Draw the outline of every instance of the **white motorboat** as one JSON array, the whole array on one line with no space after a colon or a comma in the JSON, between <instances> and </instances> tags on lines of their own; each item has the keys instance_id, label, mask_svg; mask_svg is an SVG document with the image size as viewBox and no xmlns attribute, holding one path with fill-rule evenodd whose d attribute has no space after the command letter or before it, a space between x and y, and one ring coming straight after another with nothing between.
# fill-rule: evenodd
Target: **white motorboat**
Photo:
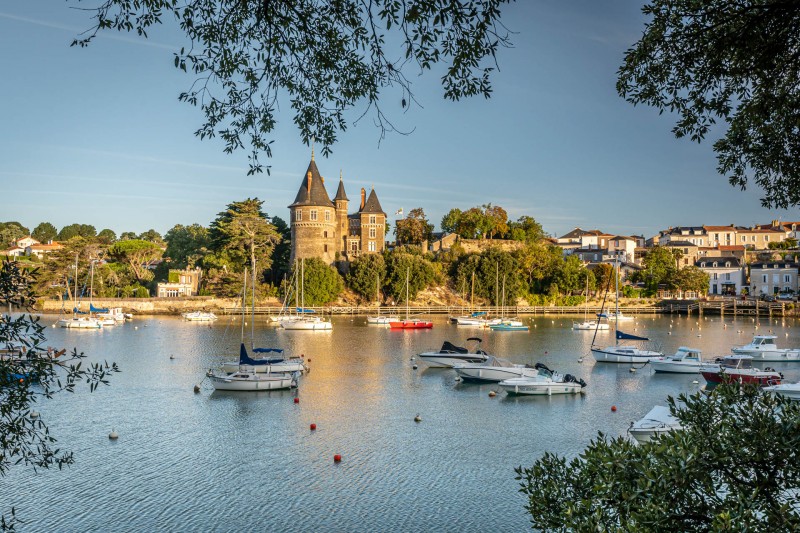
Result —
<instances>
[{"instance_id":1,"label":"white motorboat","mask_svg":"<svg viewBox=\"0 0 800 533\"><path fill-rule=\"evenodd\" d=\"M303 330L324 331L328 331L332 330L332 323L317 316L307 316L303 317L300 317L295 320L281 322L281 327L286 330Z\"/></svg>"},{"instance_id":2,"label":"white motorboat","mask_svg":"<svg viewBox=\"0 0 800 533\"><path fill-rule=\"evenodd\" d=\"M57 325L62 328L75 329L98 329L102 328L102 324L95 317L79 317L75 316L71 318L63 318L58 320Z\"/></svg>"},{"instance_id":3,"label":"white motorboat","mask_svg":"<svg viewBox=\"0 0 800 533\"><path fill-rule=\"evenodd\" d=\"M746 345L730 349L734 354L751 356L755 361L772 362L793 362L800 361L800 349L778 349L775 343L776 336L772 335L755 335L752 342Z\"/></svg>"},{"instance_id":4,"label":"white motorboat","mask_svg":"<svg viewBox=\"0 0 800 533\"><path fill-rule=\"evenodd\" d=\"M783 396L796 401L800 401L800 383L783 383L781 384L764 387L764 390L776 394Z\"/></svg>"},{"instance_id":5,"label":"white motorboat","mask_svg":"<svg viewBox=\"0 0 800 533\"><path fill-rule=\"evenodd\" d=\"M611 311L606 313L599 313L597 318L604 318L610 321L632 321L636 319L631 316L627 316L622 313L624 312L618 311Z\"/></svg>"},{"instance_id":6,"label":"white motorboat","mask_svg":"<svg viewBox=\"0 0 800 533\"><path fill-rule=\"evenodd\" d=\"M675 354L666 356L656 359L650 361L650 364L655 372L668 373L689 373L687 374L699 373L703 363L701 355L701 350L687 347L679 347Z\"/></svg>"},{"instance_id":7,"label":"white motorboat","mask_svg":"<svg viewBox=\"0 0 800 533\"><path fill-rule=\"evenodd\" d=\"M240 356L238 361L227 362L222 364L222 371L227 374L234 373L240 370L250 372L265 373L304 372L306 367L302 359L298 358L286 358L283 354L284 349L272 348L253 348L253 353L266 354L274 354L273 356L259 359L254 359L250 357L243 343L240 347Z\"/></svg>"},{"instance_id":8,"label":"white motorboat","mask_svg":"<svg viewBox=\"0 0 800 533\"><path fill-rule=\"evenodd\" d=\"M390 322L397 319L396 317L380 316L375 317L366 317L367 324L372 325L379 325L388 326Z\"/></svg>"},{"instance_id":9,"label":"white motorboat","mask_svg":"<svg viewBox=\"0 0 800 533\"><path fill-rule=\"evenodd\" d=\"M741 355L736 354L727 356L712 363L703 364L700 371L706 381L710 384L716 384L728 381L743 383L754 383L763 387L781 384L783 375L771 368L767 367L762 370L752 366L752 357L748 355Z\"/></svg>"},{"instance_id":10,"label":"white motorboat","mask_svg":"<svg viewBox=\"0 0 800 533\"><path fill-rule=\"evenodd\" d=\"M648 442L655 437L676 430L682 429L680 422L671 413L669 408L664 406L655 406L641 419L632 423L628 430L630 434L638 443L643 444Z\"/></svg>"},{"instance_id":11,"label":"white motorboat","mask_svg":"<svg viewBox=\"0 0 800 533\"><path fill-rule=\"evenodd\" d=\"M573 322L572 330L577 330L592 330L590 331L599 330L606 331L610 329L610 325L605 322L594 320L587 320L589 321L577 322Z\"/></svg>"},{"instance_id":12,"label":"white motorboat","mask_svg":"<svg viewBox=\"0 0 800 533\"><path fill-rule=\"evenodd\" d=\"M516 377L499 382L499 386L505 390L509 395L545 395L549 396L557 394L577 394L581 393L586 384L583 380L576 377L570 374L562 375L551 370L541 363L537 363L536 367L538 372L537 375Z\"/></svg>"},{"instance_id":13,"label":"white motorboat","mask_svg":"<svg viewBox=\"0 0 800 533\"><path fill-rule=\"evenodd\" d=\"M192 312L186 312L181 315L185 320L190 321L196 321L205 322L210 321L217 320L218 317L212 312L200 311L196 311Z\"/></svg>"},{"instance_id":14,"label":"white motorboat","mask_svg":"<svg viewBox=\"0 0 800 533\"><path fill-rule=\"evenodd\" d=\"M537 368L521 364L515 364L507 360L490 355L486 361L482 363L459 363L452 365L455 371L464 381L491 382L497 382L518 377L529 376L535 376L539 373Z\"/></svg>"},{"instance_id":15,"label":"white motorboat","mask_svg":"<svg viewBox=\"0 0 800 533\"><path fill-rule=\"evenodd\" d=\"M451 368L456 364L463 363L483 363L488 360L489 354L477 348L483 339L473 337L468 339L468 342L476 342L474 352L464 347L458 347L446 340L438 351L425 352L418 354L419 358L427 363L430 367Z\"/></svg>"},{"instance_id":16,"label":"white motorboat","mask_svg":"<svg viewBox=\"0 0 800 533\"><path fill-rule=\"evenodd\" d=\"M125 314L119 306L115 308L108 308L103 310L95 309L96 317L100 319L110 319L114 320L117 324L125 322L126 318Z\"/></svg>"}]
</instances>

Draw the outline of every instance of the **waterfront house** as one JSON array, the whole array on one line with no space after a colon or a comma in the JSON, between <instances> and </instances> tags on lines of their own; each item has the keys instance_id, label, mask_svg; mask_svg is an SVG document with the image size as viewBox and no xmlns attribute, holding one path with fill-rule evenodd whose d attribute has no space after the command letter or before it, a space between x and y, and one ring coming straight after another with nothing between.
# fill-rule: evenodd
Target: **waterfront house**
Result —
<instances>
[{"instance_id":1,"label":"waterfront house","mask_svg":"<svg viewBox=\"0 0 800 533\"><path fill-rule=\"evenodd\" d=\"M732 224L728 226L703 226L703 228L706 232L707 236L707 242L706 246L712 247L729 246L736 244L736 237L737 231L735 226Z\"/></svg>"},{"instance_id":2,"label":"waterfront house","mask_svg":"<svg viewBox=\"0 0 800 533\"><path fill-rule=\"evenodd\" d=\"M672 240L674 241L667 241L663 246L671 251L676 250L680 253L672 252L680 256L677 260L676 266L680 267L693 265L699 256L699 245L688 241Z\"/></svg>"},{"instance_id":3,"label":"waterfront house","mask_svg":"<svg viewBox=\"0 0 800 533\"><path fill-rule=\"evenodd\" d=\"M750 265L750 286L752 295L775 294L782 292L792 292L797 293L798 289L798 270L800 265L797 261L787 260L776 260L770 261L757 262Z\"/></svg>"},{"instance_id":4,"label":"waterfront house","mask_svg":"<svg viewBox=\"0 0 800 533\"><path fill-rule=\"evenodd\" d=\"M725 257L721 256L709 256L702 257L695 262L695 266L699 268L709 275L709 282L708 295L721 295L734 296L742 293L742 289L747 287L746 281L745 270L742 263L738 258L729 256Z\"/></svg>"},{"instance_id":5,"label":"waterfront house","mask_svg":"<svg viewBox=\"0 0 800 533\"><path fill-rule=\"evenodd\" d=\"M161 298L193 296L198 294L201 277L201 270L198 266L197 268L184 270L176 269L170 269L168 276L168 282L164 283L162 282L157 284L157 291L156 296Z\"/></svg>"},{"instance_id":6,"label":"waterfront house","mask_svg":"<svg viewBox=\"0 0 800 533\"><path fill-rule=\"evenodd\" d=\"M63 245L55 241L49 241L44 244L38 243L38 240L37 243L29 245L25 249L25 254L31 256L29 255L34 255L41 259L47 254L64 248Z\"/></svg>"},{"instance_id":7,"label":"waterfront house","mask_svg":"<svg viewBox=\"0 0 800 533\"><path fill-rule=\"evenodd\" d=\"M608 241L607 251L609 255L617 256L621 262L635 262L635 251L637 247L637 242L635 238L627 236L612 236Z\"/></svg>"}]
</instances>

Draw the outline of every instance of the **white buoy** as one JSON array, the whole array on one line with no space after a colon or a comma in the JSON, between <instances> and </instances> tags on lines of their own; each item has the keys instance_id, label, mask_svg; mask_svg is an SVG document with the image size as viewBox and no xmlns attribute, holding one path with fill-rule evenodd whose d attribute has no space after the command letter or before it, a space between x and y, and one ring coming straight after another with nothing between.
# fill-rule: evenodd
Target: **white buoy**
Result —
<instances>
[{"instance_id":1,"label":"white buoy","mask_svg":"<svg viewBox=\"0 0 800 533\"><path fill-rule=\"evenodd\" d=\"M137 330L138 330L138 326L134 326L134 329Z\"/></svg>"},{"instance_id":2,"label":"white buoy","mask_svg":"<svg viewBox=\"0 0 800 533\"><path fill-rule=\"evenodd\" d=\"M421 422L422 420L421 416L418 414L417 414L414 419L415 422Z\"/></svg>"},{"instance_id":3,"label":"white buoy","mask_svg":"<svg viewBox=\"0 0 800 533\"><path fill-rule=\"evenodd\" d=\"M412 369L416 370L417 368L418 370L418 365L414 364L412 367Z\"/></svg>"},{"instance_id":4,"label":"white buoy","mask_svg":"<svg viewBox=\"0 0 800 533\"><path fill-rule=\"evenodd\" d=\"M580 363L582 363L584 359L585 358L581 357L576 360Z\"/></svg>"},{"instance_id":5,"label":"white buoy","mask_svg":"<svg viewBox=\"0 0 800 533\"><path fill-rule=\"evenodd\" d=\"M629 372L634 373L636 372L636 369L634 367L630 367L632 368L629 368Z\"/></svg>"},{"instance_id":6,"label":"white buoy","mask_svg":"<svg viewBox=\"0 0 800 533\"><path fill-rule=\"evenodd\" d=\"M113 428L111 432L108 436L108 437L110 440L114 440L118 439L119 436L117 432L116 432Z\"/></svg>"},{"instance_id":7,"label":"white buoy","mask_svg":"<svg viewBox=\"0 0 800 533\"><path fill-rule=\"evenodd\" d=\"M39 417L39 413L36 411L31 411L30 413L30 417L31 419L35 419Z\"/></svg>"},{"instance_id":8,"label":"white buoy","mask_svg":"<svg viewBox=\"0 0 800 533\"><path fill-rule=\"evenodd\" d=\"M409 359L412 361L416 360L415 359L415 357L413 356Z\"/></svg>"},{"instance_id":9,"label":"white buoy","mask_svg":"<svg viewBox=\"0 0 800 533\"><path fill-rule=\"evenodd\" d=\"M692 384L693 382L693 384L697 384L700 382L697 380L693 380Z\"/></svg>"}]
</instances>

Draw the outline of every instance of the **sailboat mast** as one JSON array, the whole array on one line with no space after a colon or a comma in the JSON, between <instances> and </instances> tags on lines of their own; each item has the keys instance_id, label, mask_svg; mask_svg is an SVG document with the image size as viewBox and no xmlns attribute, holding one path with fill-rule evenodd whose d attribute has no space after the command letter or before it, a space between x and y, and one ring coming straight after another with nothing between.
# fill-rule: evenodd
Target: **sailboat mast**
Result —
<instances>
[{"instance_id":1,"label":"sailboat mast","mask_svg":"<svg viewBox=\"0 0 800 533\"><path fill-rule=\"evenodd\" d=\"M243 287L242 310L241 333L241 341L243 344L244 340L245 315L246 299L246 292L247 270L246 266L244 270L243 283Z\"/></svg>"},{"instance_id":2,"label":"sailboat mast","mask_svg":"<svg viewBox=\"0 0 800 533\"><path fill-rule=\"evenodd\" d=\"M304 294L304 258L302 258L301 261L301 310L305 315Z\"/></svg>"},{"instance_id":3,"label":"sailboat mast","mask_svg":"<svg viewBox=\"0 0 800 533\"><path fill-rule=\"evenodd\" d=\"M615 281L615 345L619 345L618 325L619 319L619 302L618 279L617 263L619 257L615 256L615 267L613 273Z\"/></svg>"},{"instance_id":4,"label":"sailboat mast","mask_svg":"<svg viewBox=\"0 0 800 533\"><path fill-rule=\"evenodd\" d=\"M76 253L75 272L75 286L73 306L73 319L76 315L77 296L78 286L78 260L80 254Z\"/></svg>"},{"instance_id":5,"label":"sailboat mast","mask_svg":"<svg viewBox=\"0 0 800 533\"><path fill-rule=\"evenodd\" d=\"M406 286L406 320L408 320L409 314L409 277L410 269L411 268L407 267Z\"/></svg>"},{"instance_id":6,"label":"sailboat mast","mask_svg":"<svg viewBox=\"0 0 800 533\"><path fill-rule=\"evenodd\" d=\"M91 260L90 263L90 317L91 315L91 310L93 303L93 287L94 265L94 260Z\"/></svg>"},{"instance_id":7,"label":"sailboat mast","mask_svg":"<svg viewBox=\"0 0 800 533\"><path fill-rule=\"evenodd\" d=\"M251 329L251 349L254 348L254 326L255 304L256 293L255 286L255 281L256 283L255 274L255 260L253 256L252 261L252 277L251 290L252 294Z\"/></svg>"}]
</instances>

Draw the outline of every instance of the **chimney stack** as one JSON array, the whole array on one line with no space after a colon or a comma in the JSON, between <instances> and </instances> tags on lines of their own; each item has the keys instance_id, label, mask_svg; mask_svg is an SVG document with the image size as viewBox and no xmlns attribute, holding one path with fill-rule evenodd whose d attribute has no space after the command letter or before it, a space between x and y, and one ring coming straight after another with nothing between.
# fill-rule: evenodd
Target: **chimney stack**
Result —
<instances>
[{"instance_id":1,"label":"chimney stack","mask_svg":"<svg viewBox=\"0 0 800 533\"><path fill-rule=\"evenodd\" d=\"M360 210L363 210L365 205L366 196L366 192L364 188L361 188L361 193Z\"/></svg>"},{"instance_id":2,"label":"chimney stack","mask_svg":"<svg viewBox=\"0 0 800 533\"><path fill-rule=\"evenodd\" d=\"M307 189L309 197L310 198L312 182L312 172L308 170L307 177Z\"/></svg>"}]
</instances>

